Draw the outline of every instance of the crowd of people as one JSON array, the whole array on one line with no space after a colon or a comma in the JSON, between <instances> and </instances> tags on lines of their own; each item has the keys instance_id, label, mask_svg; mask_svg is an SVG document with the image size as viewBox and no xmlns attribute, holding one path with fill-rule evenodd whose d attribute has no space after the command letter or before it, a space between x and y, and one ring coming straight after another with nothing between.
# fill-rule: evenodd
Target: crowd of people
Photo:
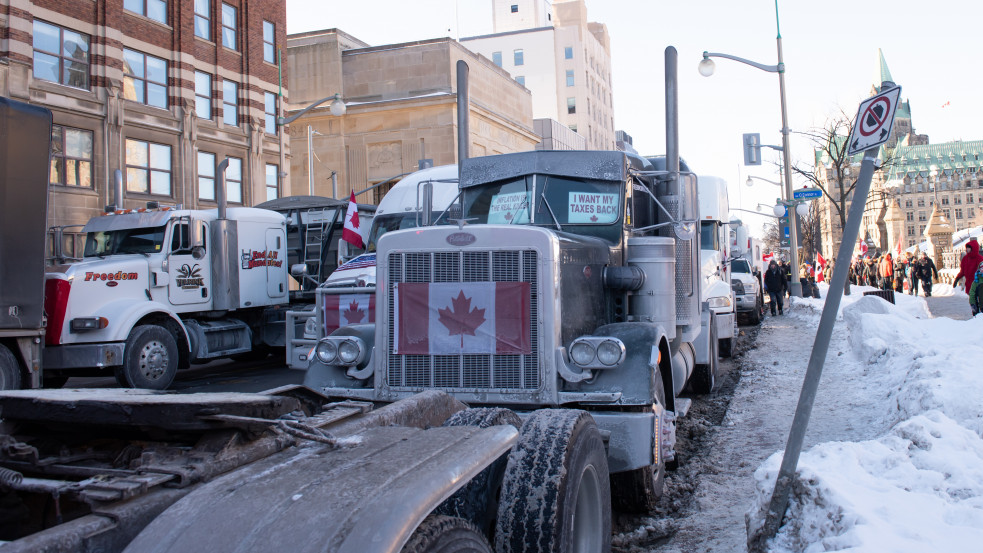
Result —
<instances>
[{"instance_id":1,"label":"crowd of people","mask_svg":"<svg viewBox=\"0 0 983 553\"><path fill-rule=\"evenodd\" d=\"M920 285L925 296L931 296L932 285L933 281L938 279L938 269L933 260L923 251L917 256L911 252L906 252L895 259L892 254L856 256L851 264L849 278L852 284L875 287L884 290L893 290L897 292L917 295Z\"/></svg>"}]
</instances>

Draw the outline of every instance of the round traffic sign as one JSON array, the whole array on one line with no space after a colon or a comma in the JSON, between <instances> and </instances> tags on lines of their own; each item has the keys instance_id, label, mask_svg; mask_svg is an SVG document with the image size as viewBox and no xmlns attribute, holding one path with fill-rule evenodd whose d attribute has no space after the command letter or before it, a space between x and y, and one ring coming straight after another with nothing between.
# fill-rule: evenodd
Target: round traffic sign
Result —
<instances>
[{"instance_id":1,"label":"round traffic sign","mask_svg":"<svg viewBox=\"0 0 983 553\"><path fill-rule=\"evenodd\" d=\"M865 137L870 136L879 131L885 123L890 119L891 109L891 101L886 97L879 97L867 107L860 120L860 134Z\"/></svg>"}]
</instances>

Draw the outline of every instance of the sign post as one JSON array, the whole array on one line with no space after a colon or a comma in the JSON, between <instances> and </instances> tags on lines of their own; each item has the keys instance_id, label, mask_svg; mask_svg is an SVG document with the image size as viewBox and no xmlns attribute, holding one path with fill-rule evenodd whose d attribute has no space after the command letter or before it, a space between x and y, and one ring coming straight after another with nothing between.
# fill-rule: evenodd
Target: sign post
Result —
<instances>
[{"instance_id":1,"label":"sign post","mask_svg":"<svg viewBox=\"0 0 983 553\"><path fill-rule=\"evenodd\" d=\"M881 93L861 103L850 139L850 156L863 151L864 156L848 218L837 254L829 289L804 379L803 385L772 497L765 513L760 528L749 529L748 548L749 553L764 552L770 539L776 535L788 505L791 488L827 352L833 327L846 283L853 246L858 241L859 229L875 166L876 150L890 136L901 88L891 82L882 82Z\"/></svg>"}]
</instances>

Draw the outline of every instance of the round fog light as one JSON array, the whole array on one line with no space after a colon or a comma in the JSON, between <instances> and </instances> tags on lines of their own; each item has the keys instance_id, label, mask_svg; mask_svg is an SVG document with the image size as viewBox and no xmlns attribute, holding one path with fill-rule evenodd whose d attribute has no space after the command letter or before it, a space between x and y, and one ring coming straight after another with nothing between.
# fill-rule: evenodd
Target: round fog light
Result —
<instances>
[{"instance_id":1,"label":"round fog light","mask_svg":"<svg viewBox=\"0 0 983 553\"><path fill-rule=\"evenodd\" d=\"M620 359L622 355L622 350L620 345L616 342L612 340L606 340L597 347L597 355L598 359L602 364L610 366L616 364Z\"/></svg>"},{"instance_id":2,"label":"round fog light","mask_svg":"<svg viewBox=\"0 0 983 553\"><path fill-rule=\"evenodd\" d=\"M342 363L347 364L353 363L359 356L361 348L359 346L354 340L346 340L339 345L338 352L338 356Z\"/></svg>"},{"instance_id":3,"label":"round fog light","mask_svg":"<svg viewBox=\"0 0 983 553\"><path fill-rule=\"evenodd\" d=\"M573 343L570 353L573 362L579 365L588 365L594 360L595 354L593 346L589 342L582 341Z\"/></svg>"},{"instance_id":4,"label":"round fog light","mask_svg":"<svg viewBox=\"0 0 983 553\"><path fill-rule=\"evenodd\" d=\"M306 321L304 327L304 338L315 338L317 333L317 328L316 319L313 317L309 317Z\"/></svg>"},{"instance_id":5,"label":"round fog light","mask_svg":"<svg viewBox=\"0 0 983 553\"><path fill-rule=\"evenodd\" d=\"M330 363L334 360L337 353L337 348L335 344L326 340L321 340L316 347L316 355L321 362L326 364Z\"/></svg>"}]
</instances>

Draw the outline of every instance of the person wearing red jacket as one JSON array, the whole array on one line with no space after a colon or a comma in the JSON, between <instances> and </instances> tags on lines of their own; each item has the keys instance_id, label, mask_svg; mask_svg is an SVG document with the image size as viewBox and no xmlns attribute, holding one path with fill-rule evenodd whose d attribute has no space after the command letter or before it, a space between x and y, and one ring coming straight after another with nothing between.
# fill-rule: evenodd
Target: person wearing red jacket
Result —
<instances>
[{"instance_id":1,"label":"person wearing red jacket","mask_svg":"<svg viewBox=\"0 0 983 553\"><path fill-rule=\"evenodd\" d=\"M966 293L969 295L970 287L974 279L977 268L983 260L983 255L980 254L980 245L975 238L968 241L966 245L966 253L962 258L960 265L960 271L953 282L954 287L959 280L963 279Z\"/></svg>"}]
</instances>

